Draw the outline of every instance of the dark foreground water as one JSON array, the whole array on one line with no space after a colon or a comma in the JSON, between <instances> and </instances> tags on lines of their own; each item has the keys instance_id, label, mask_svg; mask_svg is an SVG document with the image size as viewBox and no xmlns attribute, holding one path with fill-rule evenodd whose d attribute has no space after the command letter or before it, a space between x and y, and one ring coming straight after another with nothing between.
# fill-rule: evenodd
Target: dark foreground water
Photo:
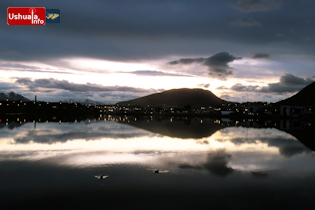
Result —
<instances>
[{"instance_id":1,"label":"dark foreground water","mask_svg":"<svg viewBox=\"0 0 315 210\"><path fill-rule=\"evenodd\" d=\"M309 136L310 129L303 131L309 124L298 124L295 128L291 122L284 122L276 128L254 128L249 126L260 127L250 123L245 127L238 126L238 122L223 123L217 120L207 119L177 120L173 118L159 121L150 119L123 118L119 120L106 118L100 121L88 121L77 123L36 123L36 129L33 123L0 124L0 209L171 209L314 209L315 181L315 157L311 147L314 136ZM104 179L98 179L101 174Z\"/></svg>"}]
</instances>

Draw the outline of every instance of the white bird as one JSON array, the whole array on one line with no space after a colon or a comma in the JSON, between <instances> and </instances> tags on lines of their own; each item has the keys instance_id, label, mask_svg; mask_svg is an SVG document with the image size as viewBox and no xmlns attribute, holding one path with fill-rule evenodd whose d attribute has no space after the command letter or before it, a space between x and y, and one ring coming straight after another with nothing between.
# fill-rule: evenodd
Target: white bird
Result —
<instances>
[{"instance_id":1,"label":"white bird","mask_svg":"<svg viewBox=\"0 0 315 210\"><path fill-rule=\"evenodd\" d=\"M95 178L100 179L104 179L110 176L106 175L94 175Z\"/></svg>"}]
</instances>

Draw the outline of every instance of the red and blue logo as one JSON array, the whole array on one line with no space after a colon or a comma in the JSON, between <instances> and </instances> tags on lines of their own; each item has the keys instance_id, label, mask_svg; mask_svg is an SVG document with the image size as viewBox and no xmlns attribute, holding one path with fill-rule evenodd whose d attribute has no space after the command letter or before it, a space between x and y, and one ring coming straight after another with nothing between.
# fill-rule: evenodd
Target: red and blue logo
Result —
<instances>
[{"instance_id":1,"label":"red and blue logo","mask_svg":"<svg viewBox=\"0 0 315 210\"><path fill-rule=\"evenodd\" d=\"M58 9L45 9L45 7L9 7L7 10L7 24L10 25L44 25L47 23L59 23L60 21L60 10Z\"/></svg>"}]
</instances>

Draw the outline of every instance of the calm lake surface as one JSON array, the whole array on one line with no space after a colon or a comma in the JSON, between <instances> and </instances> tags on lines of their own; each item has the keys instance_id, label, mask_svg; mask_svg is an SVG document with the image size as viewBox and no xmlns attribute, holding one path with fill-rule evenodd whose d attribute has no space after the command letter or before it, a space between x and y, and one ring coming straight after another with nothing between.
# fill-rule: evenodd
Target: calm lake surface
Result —
<instances>
[{"instance_id":1,"label":"calm lake surface","mask_svg":"<svg viewBox=\"0 0 315 210\"><path fill-rule=\"evenodd\" d=\"M282 122L274 128L265 128L253 122L247 122L240 127L240 122L225 120L203 119L180 119L172 118L160 120L149 118L108 118L98 120L88 120L75 123L60 123L54 122L36 123L0 123L0 203L3 209L23 208L30 207L36 209L202 209L313 209L315 190L315 153L312 149L314 137L308 123ZM102 174L103 179L99 179Z\"/></svg>"}]
</instances>

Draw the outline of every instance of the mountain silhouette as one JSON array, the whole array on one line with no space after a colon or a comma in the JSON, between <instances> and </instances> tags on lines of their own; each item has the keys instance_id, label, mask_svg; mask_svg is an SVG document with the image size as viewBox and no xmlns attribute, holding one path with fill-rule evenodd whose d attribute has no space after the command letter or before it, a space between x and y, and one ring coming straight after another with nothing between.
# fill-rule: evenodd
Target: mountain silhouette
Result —
<instances>
[{"instance_id":1,"label":"mountain silhouette","mask_svg":"<svg viewBox=\"0 0 315 210\"><path fill-rule=\"evenodd\" d=\"M207 107L212 106L219 106L223 103L227 103L227 102L219 98L209 91L201 89L190 89L184 88L182 89L174 89L166 91L159 93L157 93L142 97L127 101L116 103L122 106L132 105L141 106L147 106L147 105L155 107L162 106L169 106L167 105L176 106L181 106L190 105L193 107L199 107L203 106Z\"/></svg>"},{"instance_id":2,"label":"mountain silhouette","mask_svg":"<svg viewBox=\"0 0 315 210\"><path fill-rule=\"evenodd\" d=\"M105 104L101 102L88 99L82 100L78 100L68 99L70 100L65 100L61 102L68 103L68 102L75 103L80 103L82 105L103 105Z\"/></svg>"},{"instance_id":3,"label":"mountain silhouette","mask_svg":"<svg viewBox=\"0 0 315 210\"><path fill-rule=\"evenodd\" d=\"M18 101L30 102L30 100L19 94L13 93L15 92L11 92L7 94L3 93L0 93L0 100Z\"/></svg>"},{"instance_id":4,"label":"mountain silhouette","mask_svg":"<svg viewBox=\"0 0 315 210\"><path fill-rule=\"evenodd\" d=\"M315 99L314 95L315 91L315 82L312 83L304 88L299 92L291 97L281 101L280 101L275 104L282 105L299 105L304 106L315 105Z\"/></svg>"}]
</instances>

